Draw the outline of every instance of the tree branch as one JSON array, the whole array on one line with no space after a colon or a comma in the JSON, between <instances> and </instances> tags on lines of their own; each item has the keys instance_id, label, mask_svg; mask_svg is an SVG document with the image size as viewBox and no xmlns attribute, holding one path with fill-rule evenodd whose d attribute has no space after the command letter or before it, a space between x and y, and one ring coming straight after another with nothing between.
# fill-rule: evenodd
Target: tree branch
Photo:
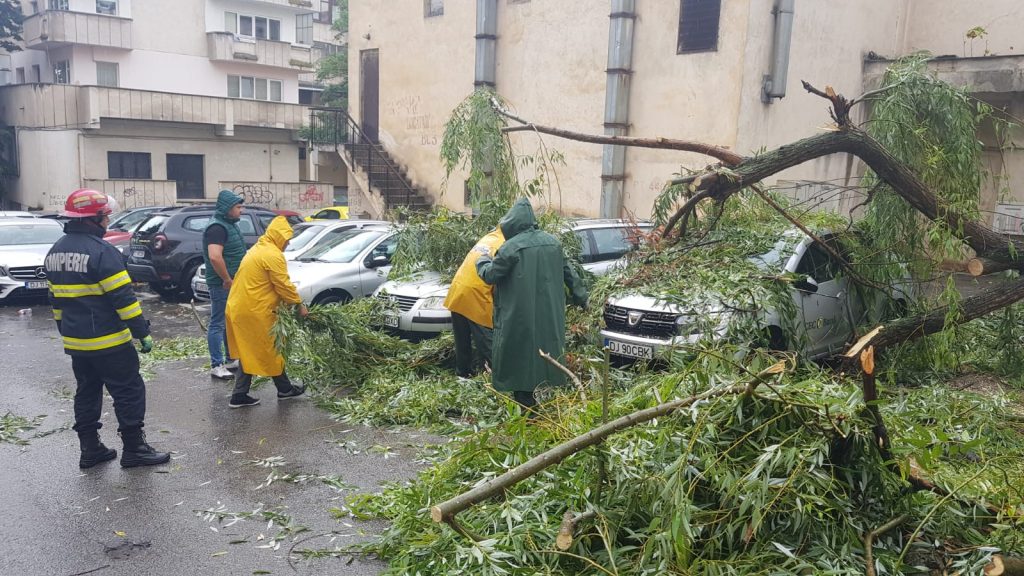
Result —
<instances>
[{"instance_id":1,"label":"tree branch","mask_svg":"<svg viewBox=\"0 0 1024 576\"><path fill-rule=\"evenodd\" d=\"M434 522L444 522L451 525L458 513L509 488L521 481L589 447L599 443L613 433L666 415L701 401L728 395L751 394L761 382L771 376L785 371L785 362L782 361L756 374L749 383L709 391L683 399L676 400L625 415L546 451L524 463L464 493L431 507L431 517Z\"/></svg>"},{"instance_id":2,"label":"tree branch","mask_svg":"<svg viewBox=\"0 0 1024 576\"><path fill-rule=\"evenodd\" d=\"M580 398L583 402L587 402L587 396L585 388L579 377L570 370L564 366L549 354L539 349L538 352L541 357L565 374L572 380L579 392Z\"/></svg>"},{"instance_id":3,"label":"tree branch","mask_svg":"<svg viewBox=\"0 0 1024 576\"><path fill-rule=\"evenodd\" d=\"M867 533L864 538L866 570L866 576L876 576L876 571L874 566L873 549L873 542L875 538L896 527L905 522L909 518L905 513L891 520L879 527Z\"/></svg>"}]
</instances>

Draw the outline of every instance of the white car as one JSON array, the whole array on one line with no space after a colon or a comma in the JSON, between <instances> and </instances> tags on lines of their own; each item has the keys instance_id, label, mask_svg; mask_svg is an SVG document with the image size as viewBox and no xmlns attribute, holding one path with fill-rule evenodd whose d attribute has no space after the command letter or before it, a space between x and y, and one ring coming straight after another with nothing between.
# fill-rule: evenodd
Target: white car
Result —
<instances>
[{"instance_id":1,"label":"white car","mask_svg":"<svg viewBox=\"0 0 1024 576\"><path fill-rule=\"evenodd\" d=\"M844 350L856 327L881 316L881 306L870 309L850 281L841 274L841 266L826 249L798 230L787 231L770 252L749 259L752 263L772 276L789 273L798 278L790 290L797 318L784 318L782 311L770 308L756 312L755 324L760 334L733 334L732 337L761 339L771 349L792 349L811 359L824 357ZM694 302L669 302L662 298L631 292L608 298L603 313L605 327L600 332L601 340L614 357L630 360L662 359L678 351L688 355L687 347L701 340L726 337L735 325L730 323L739 310L713 300ZM898 286L893 292L896 308L904 310L910 297L907 291ZM786 324L795 328L794 341L788 341L783 328ZM834 236L826 234L820 238L827 243L838 242Z\"/></svg>"},{"instance_id":2,"label":"white car","mask_svg":"<svg viewBox=\"0 0 1024 576\"><path fill-rule=\"evenodd\" d=\"M24 211L10 211L0 210L0 219L17 218L36 218L36 215L30 212Z\"/></svg>"},{"instance_id":3,"label":"white car","mask_svg":"<svg viewBox=\"0 0 1024 576\"><path fill-rule=\"evenodd\" d=\"M369 227L389 226L391 222L374 220L313 220L298 224L293 227L293 234L284 251L286 260L293 260L305 251L312 248L332 235L350 229L359 229Z\"/></svg>"},{"instance_id":4,"label":"white car","mask_svg":"<svg viewBox=\"0 0 1024 576\"><path fill-rule=\"evenodd\" d=\"M397 311L385 314L384 319L386 327L414 337L431 337L451 328L451 313L443 306L450 285L442 282L437 272L420 272L409 278L386 282L376 293L377 297L388 299L396 305ZM653 227L647 222L636 223L615 219L582 219L571 222L570 226L581 242L581 263L584 269L597 276L603 276L622 263L625 255L637 247L640 233L648 233Z\"/></svg>"},{"instance_id":5,"label":"white car","mask_svg":"<svg viewBox=\"0 0 1024 576\"><path fill-rule=\"evenodd\" d=\"M336 235L347 230L375 227L377 228L390 226L391 222L372 220L317 220L298 224L293 227L293 236L289 241L284 251L284 255L287 262L293 260L322 242L328 241ZM209 301L209 291L205 278L205 264L199 267L191 281L192 291L197 301Z\"/></svg>"},{"instance_id":6,"label":"white car","mask_svg":"<svg viewBox=\"0 0 1024 576\"><path fill-rule=\"evenodd\" d=\"M0 219L0 302L16 297L34 297L45 296L48 288L44 266L44 259L53 244L64 235L63 227L60 223L50 219L18 218Z\"/></svg>"},{"instance_id":7,"label":"white car","mask_svg":"<svg viewBox=\"0 0 1024 576\"><path fill-rule=\"evenodd\" d=\"M360 229L347 229L331 235L288 263L289 274L304 302L313 305L321 305L343 303L370 295L386 280L397 245L398 240L395 230L390 226L368 226Z\"/></svg>"}]
</instances>

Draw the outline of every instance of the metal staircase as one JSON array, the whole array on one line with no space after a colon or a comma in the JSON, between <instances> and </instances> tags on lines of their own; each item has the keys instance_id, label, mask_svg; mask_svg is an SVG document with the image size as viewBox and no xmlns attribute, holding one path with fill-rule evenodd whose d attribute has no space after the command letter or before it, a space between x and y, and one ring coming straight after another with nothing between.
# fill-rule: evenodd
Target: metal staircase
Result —
<instances>
[{"instance_id":1,"label":"metal staircase","mask_svg":"<svg viewBox=\"0 0 1024 576\"><path fill-rule=\"evenodd\" d=\"M405 169L378 143L369 138L346 110L338 108L310 108L309 137L310 144L321 148L332 147L346 158L352 168L358 167L365 175L371 190L380 195L387 210L402 207L416 211L430 210L431 203L425 191L413 185Z\"/></svg>"}]
</instances>

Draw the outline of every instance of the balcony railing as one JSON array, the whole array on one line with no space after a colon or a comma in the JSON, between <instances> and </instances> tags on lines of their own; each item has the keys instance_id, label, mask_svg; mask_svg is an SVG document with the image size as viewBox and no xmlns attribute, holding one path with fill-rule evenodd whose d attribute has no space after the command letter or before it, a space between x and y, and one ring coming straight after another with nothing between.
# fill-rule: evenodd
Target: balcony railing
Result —
<instances>
[{"instance_id":1,"label":"balcony railing","mask_svg":"<svg viewBox=\"0 0 1024 576\"><path fill-rule=\"evenodd\" d=\"M306 11L310 11L314 4L313 0L249 0L256 3L270 4L289 7L299 9Z\"/></svg>"},{"instance_id":2,"label":"balcony railing","mask_svg":"<svg viewBox=\"0 0 1024 576\"><path fill-rule=\"evenodd\" d=\"M311 71L314 65L310 48L292 45L291 43L258 39L241 39L229 32L208 32L208 51L210 60L250 62L273 67L294 69L304 71Z\"/></svg>"},{"instance_id":3,"label":"balcony railing","mask_svg":"<svg viewBox=\"0 0 1024 576\"><path fill-rule=\"evenodd\" d=\"M211 124L216 126L219 134L230 135L235 126L245 126L299 130L307 120L308 108L297 104L271 102L115 88L58 84L26 84L0 87L0 120L11 126L39 128L100 128L101 119L106 118Z\"/></svg>"},{"instance_id":4,"label":"balcony railing","mask_svg":"<svg viewBox=\"0 0 1024 576\"><path fill-rule=\"evenodd\" d=\"M305 182L218 182L218 189L226 189L231 190L245 198L245 206L257 205L272 209L281 209L302 212L310 212L325 207L333 205L333 185L329 183Z\"/></svg>"},{"instance_id":5,"label":"balcony railing","mask_svg":"<svg viewBox=\"0 0 1024 576\"><path fill-rule=\"evenodd\" d=\"M44 50L67 45L76 44L115 48L132 49L132 19L93 13L52 10L47 10L28 17L23 22L23 37L27 48Z\"/></svg>"}]
</instances>

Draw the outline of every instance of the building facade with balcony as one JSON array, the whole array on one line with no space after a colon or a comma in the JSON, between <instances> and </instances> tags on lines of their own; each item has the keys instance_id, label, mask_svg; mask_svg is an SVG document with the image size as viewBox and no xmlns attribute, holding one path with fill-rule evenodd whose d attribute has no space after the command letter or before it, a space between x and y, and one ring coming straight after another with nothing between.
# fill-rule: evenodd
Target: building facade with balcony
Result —
<instances>
[{"instance_id":1,"label":"building facade with balcony","mask_svg":"<svg viewBox=\"0 0 1024 576\"><path fill-rule=\"evenodd\" d=\"M409 178L451 209L466 210L460 173L447 178L438 159L445 122L455 107L479 84L492 85L516 115L534 123L585 133L674 138L724 146L746 156L816 134L830 124L825 101L802 90L801 79L852 98L872 88L886 60L922 50L949 57L933 64L942 75L1019 118L1024 116L1024 94L1019 85L1024 58L1024 11L1020 0L861 0L857 2L758 0L608 0L601 2L569 2L550 0L362 0L351 4L349 39L351 114L407 171ZM674 174L714 163L709 157L691 153L596 145L544 136L542 144L563 154L565 165L556 167L559 182L550 201L568 215L649 217L654 199ZM814 195L840 211L864 200L843 192L858 183L864 167L842 154L801 165L779 175L779 184L799 196ZM1002 141L986 137L985 163L994 174L1010 177L1010 191L1024 176L1024 154L1011 145L1024 139L1018 130ZM522 132L512 135L520 152L534 154L542 148L537 133ZM983 207L995 206L1001 184L983 190ZM1024 188L1017 186L1015 201L1024 204ZM774 71L775 55L789 65ZM864 106L853 109L864 120Z\"/></svg>"},{"instance_id":2,"label":"building facade with balcony","mask_svg":"<svg viewBox=\"0 0 1024 576\"><path fill-rule=\"evenodd\" d=\"M315 99L316 84L309 82L325 37L332 37L333 0L176 0L172 2L140 0L22 0L24 50L3 56L6 71L0 77L0 119L8 128L0 152L6 169L4 205L48 209L59 207L69 192L86 184L107 189L129 204L138 203L141 189L160 191L163 200L170 185L177 200L213 198L224 184L243 182L279 192L259 195L265 204L293 210L316 196L329 205L333 184L343 184L344 173L321 172L306 154L299 132L309 117L305 102ZM151 182L166 184L129 186L124 183ZM307 193L312 184L318 193Z\"/></svg>"}]
</instances>

